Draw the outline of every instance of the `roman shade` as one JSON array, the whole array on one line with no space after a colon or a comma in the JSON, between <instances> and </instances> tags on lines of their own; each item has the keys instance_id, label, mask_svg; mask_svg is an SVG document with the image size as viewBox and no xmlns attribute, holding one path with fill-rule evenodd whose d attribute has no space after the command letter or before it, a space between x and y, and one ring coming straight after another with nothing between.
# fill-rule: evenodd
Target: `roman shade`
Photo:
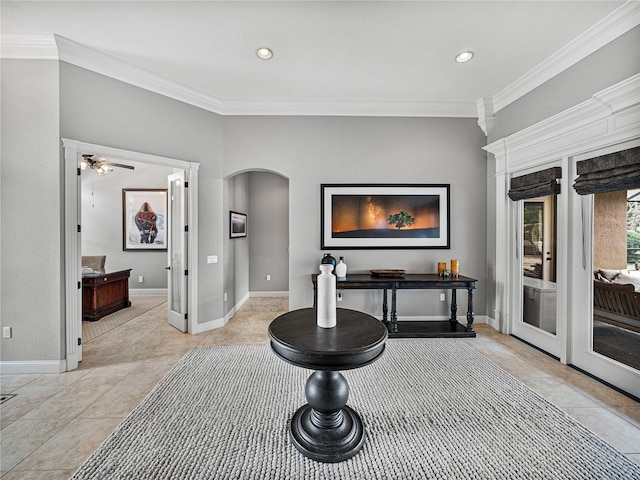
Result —
<instances>
[{"instance_id":1,"label":"roman shade","mask_svg":"<svg viewBox=\"0 0 640 480\"><path fill-rule=\"evenodd\" d=\"M514 201L525 199L551 195L555 195L560 193L560 186L559 179L562 178L562 170L560 166L547 169L529 174L511 178L510 187L508 194L509 198Z\"/></svg>"},{"instance_id":2,"label":"roman shade","mask_svg":"<svg viewBox=\"0 0 640 480\"><path fill-rule=\"evenodd\" d=\"M633 148L577 162L577 171L578 177L573 186L578 194L584 195L640 188L640 147Z\"/></svg>"}]
</instances>

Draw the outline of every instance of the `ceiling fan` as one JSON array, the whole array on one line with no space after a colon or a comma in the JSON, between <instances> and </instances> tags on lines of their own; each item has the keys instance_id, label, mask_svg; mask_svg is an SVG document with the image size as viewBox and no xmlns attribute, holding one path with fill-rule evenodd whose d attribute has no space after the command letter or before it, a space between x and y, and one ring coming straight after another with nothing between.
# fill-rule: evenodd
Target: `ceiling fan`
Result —
<instances>
[{"instance_id":1,"label":"ceiling fan","mask_svg":"<svg viewBox=\"0 0 640 480\"><path fill-rule=\"evenodd\" d=\"M134 170L134 166L117 163L108 161L104 158L97 155L91 154L82 154L83 158L81 162L81 170L84 170L88 168L93 169L101 176L113 171L113 167L125 168L127 169Z\"/></svg>"}]
</instances>

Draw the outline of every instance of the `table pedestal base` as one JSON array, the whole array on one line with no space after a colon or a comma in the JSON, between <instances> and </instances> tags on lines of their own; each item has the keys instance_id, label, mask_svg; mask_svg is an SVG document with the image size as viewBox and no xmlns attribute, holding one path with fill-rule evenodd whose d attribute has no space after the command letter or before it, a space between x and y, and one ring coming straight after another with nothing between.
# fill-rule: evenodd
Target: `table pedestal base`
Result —
<instances>
[{"instance_id":1,"label":"table pedestal base","mask_svg":"<svg viewBox=\"0 0 640 480\"><path fill-rule=\"evenodd\" d=\"M334 463L344 461L355 455L363 446L365 437L364 428L361 418L355 411L346 405L349 389L347 382L343 375L334 371L316 371L309 378L306 385L305 392L308 403L296 411L292 419L290 427L290 437L293 444L300 453L314 460L327 463Z\"/></svg>"}]
</instances>

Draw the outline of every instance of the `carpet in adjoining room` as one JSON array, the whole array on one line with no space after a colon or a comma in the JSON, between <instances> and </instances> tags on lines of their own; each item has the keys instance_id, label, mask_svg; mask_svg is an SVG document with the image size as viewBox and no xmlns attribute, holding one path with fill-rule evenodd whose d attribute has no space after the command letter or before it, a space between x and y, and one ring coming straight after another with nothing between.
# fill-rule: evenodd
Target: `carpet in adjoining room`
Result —
<instances>
[{"instance_id":1,"label":"carpet in adjoining room","mask_svg":"<svg viewBox=\"0 0 640 480\"><path fill-rule=\"evenodd\" d=\"M330 464L319 463L302 456L290 443L287 426L295 410L305 403L304 386L310 371L289 365L274 355L268 346L198 347L191 350L168 374L77 471L71 479L388 479L640 479L640 467L557 408L475 351L465 340L437 339L391 339L379 360L363 368L343 372L351 388L348 404L362 416L367 436L363 449L348 461Z\"/></svg>"},{"instance_id":2,"label":"carpet in adjoining room","mask_svg":"<svg viewBox=\"0 0 640 480\"><path fill-rule=\"evenodd\" d=\"M82 326L83 344L119 326L168 301L166 295L130 295L131 306L105 316L96 321L83 321Z\"/></svg>"}]
</instances>

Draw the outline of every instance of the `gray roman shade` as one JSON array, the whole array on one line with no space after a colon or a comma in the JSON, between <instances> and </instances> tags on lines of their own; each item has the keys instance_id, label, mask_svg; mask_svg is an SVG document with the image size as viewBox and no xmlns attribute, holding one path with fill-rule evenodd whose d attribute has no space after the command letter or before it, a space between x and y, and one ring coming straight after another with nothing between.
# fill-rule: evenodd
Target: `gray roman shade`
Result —
<instances>
[{"instance_id":1,"label":"gray roman shade","mask_svg":"<svg viewBox=\"0 0 640 480\"><path fill-rule=\"evenodd\" d=\"M578 194L583 195L640 188L640 146L630 149L577 162L577 171L578 177L573 186Z\"/></svg>"},{"instance_id":2,"label":"gray roman shade","mask_svg":"<svg viewBox=\"0 0 640 480\"><path fill-rule=\"evenodd\" d=\"M562 171L561 167L554 167L544 170L516 177L511 178L510 187L508 194L509 198L515 201L525 199L551 195L555 195L560 193L560 184L558 180L562 177Z\"/></svg>"}]
</instances>

